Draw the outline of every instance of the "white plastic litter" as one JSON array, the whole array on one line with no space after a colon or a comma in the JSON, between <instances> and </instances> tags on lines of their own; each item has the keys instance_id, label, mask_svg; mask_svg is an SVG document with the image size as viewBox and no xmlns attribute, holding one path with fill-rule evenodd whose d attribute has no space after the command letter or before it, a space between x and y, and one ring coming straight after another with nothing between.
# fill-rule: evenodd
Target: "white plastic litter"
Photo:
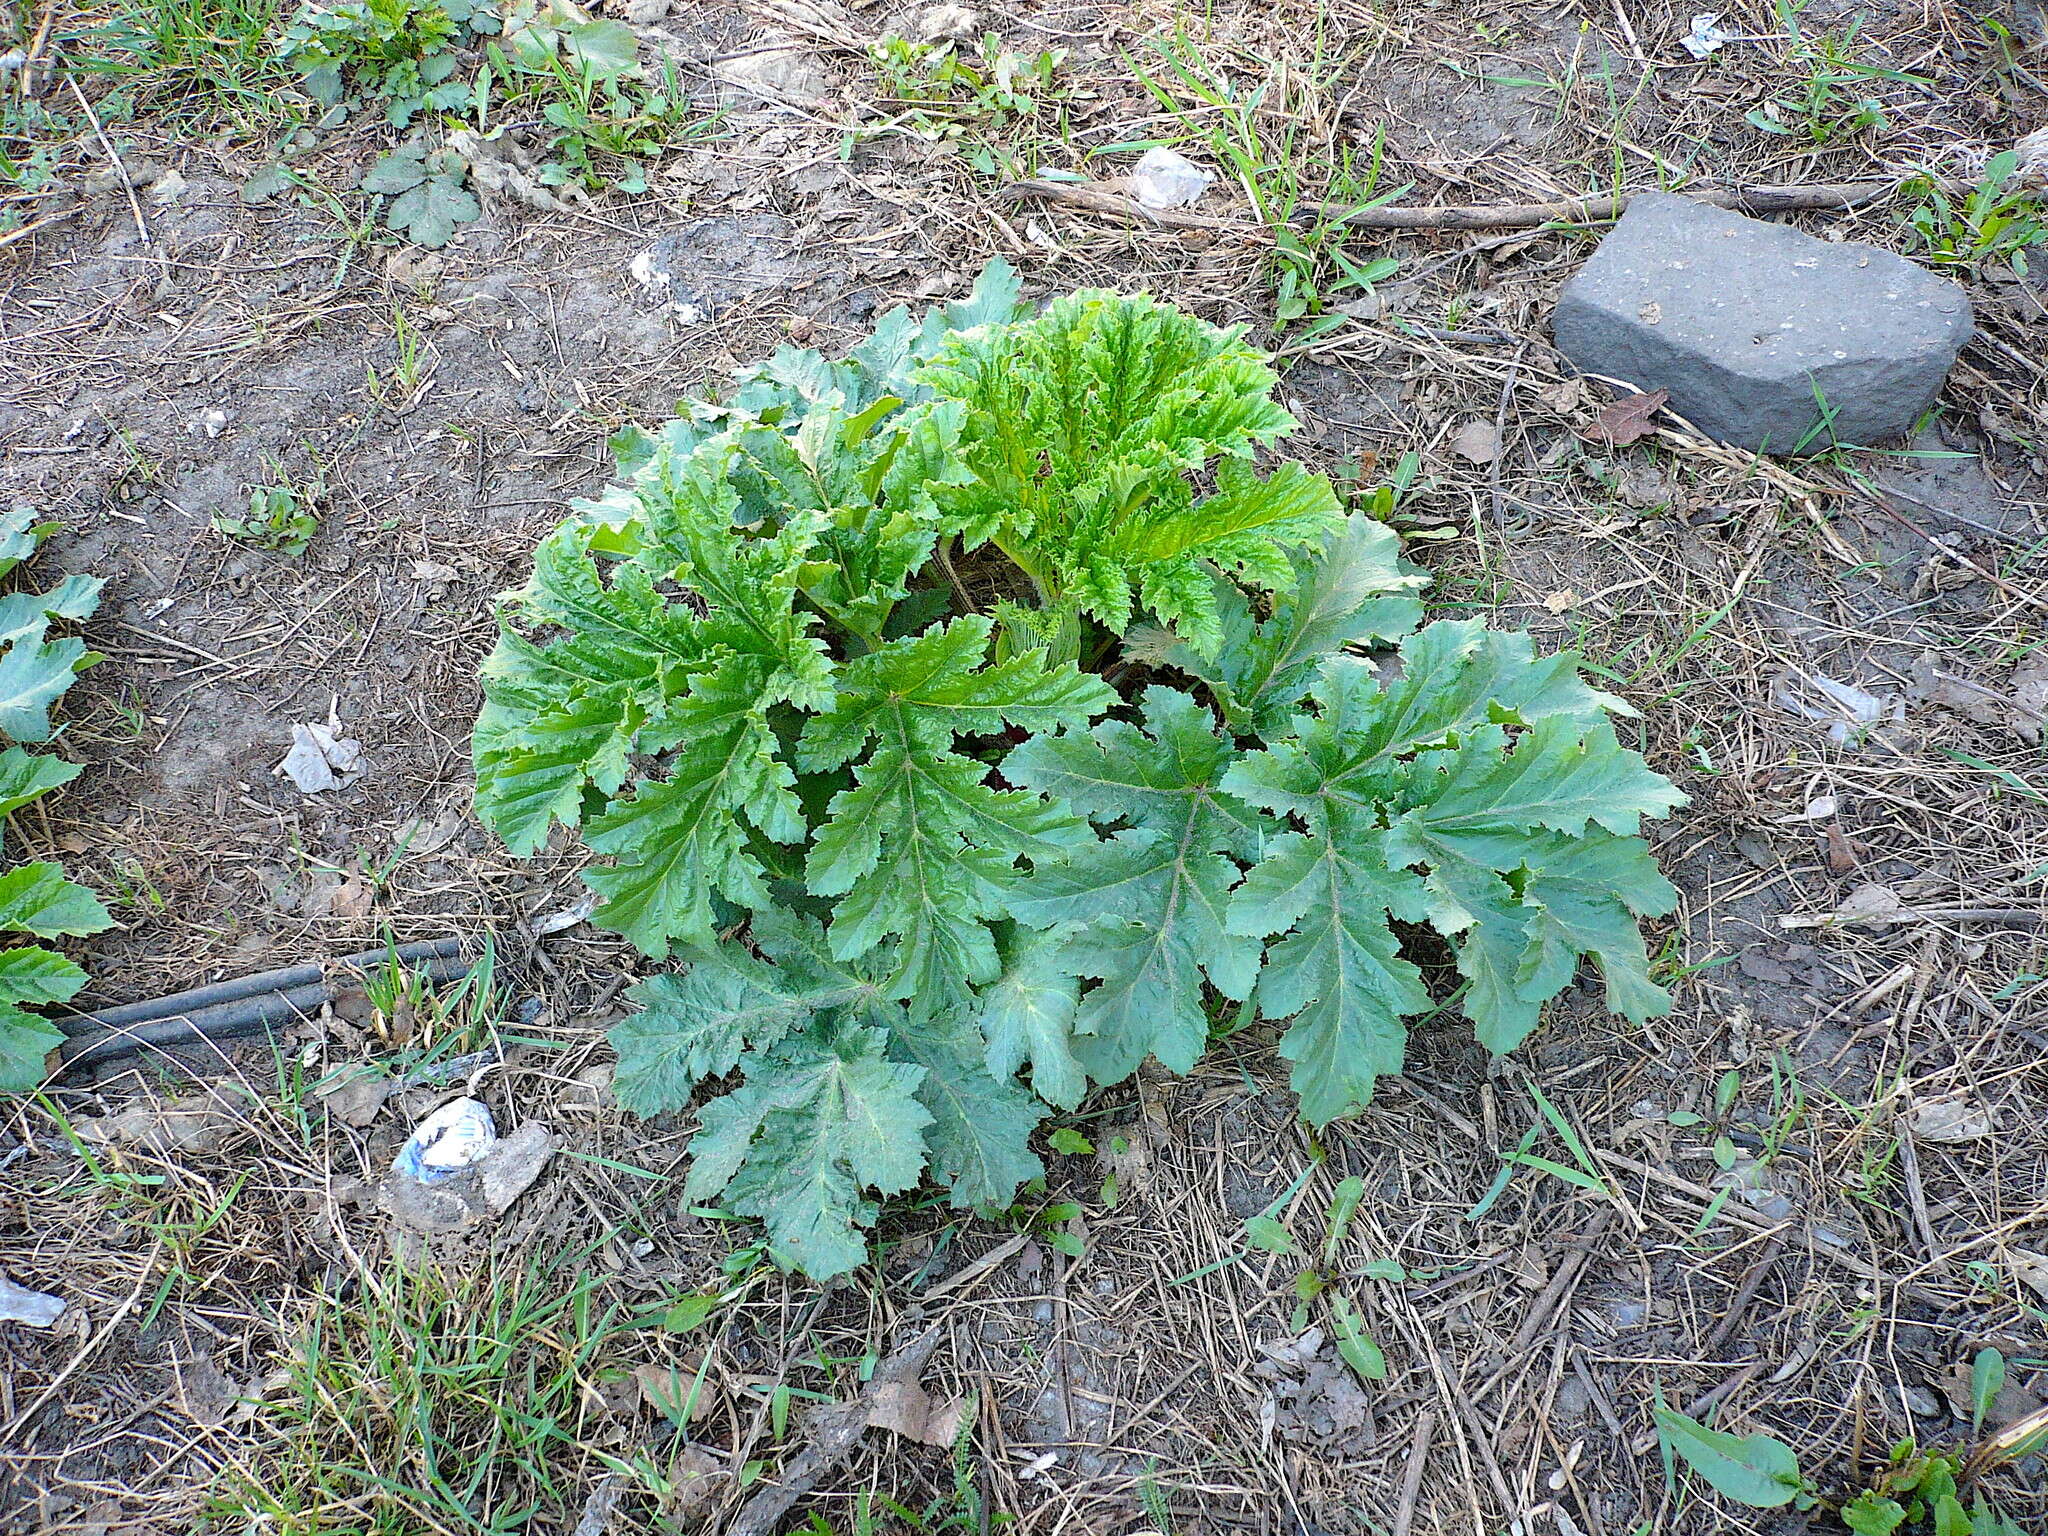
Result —
<instances>
[{"instance_id":1,"label":"white plastic litter","mask_svg":"<svg viewBox=\"0 0 2048 1536\"><path fill-rule=\"evenodd\" d=\"M1197 202L1215 179L1214 175L1172 150L1155 146L1142 155L1130 177L1133 193L1143 206L1160 209L1186 206Z\"/></svg>"},{"instance_id":2,"label":"white plastic litter","mask_svg":"<svg viewBox=\"0 0 2048 1536\"><path fill-rule=\"evenodd\" d=\"M479 1162L498 1141L491 1109L479 1100L465 1097L444 1104L416 1126L392 1163L394 1173L431 1185L463 1172Z\"/></svg>"},{"instance_id":3,"label":"white plastic litter","mask_svg":"<svg viewBox=\"0 0 2048 1536\"><path fill-rule=\"evenodd\" d=\"M0 1274L0 1322L17 1322L30 1327L45 1328L52 1327L66 1309L66 1303L59 1297L26 1289Z\"/></svg>"},{"instance_id":4,"label":"white plastic litter","mask_svg":"<svg viewBox=\"0 0 2048 1536\"><path fill-rule=\"evenodd\" d=\"M1689 30L1680 40L1682 45L1695 60L1704 60L1735 38L1735 34L1728 33L1719 27L1720 13L1702 13L1692 16Z\"/></svg>"},{"instance_id":5,"label":"white plastic litter","mask_svg":"<svg viewBox=\"0 0 2048 1536\"><path fill-rule=\"evenodd\" d=\"M310 795L348 786L362 775L364 753L360 741L340 736L339 718L331 707L328 723L304 722L293 724L293 746L272 771L289 779L302 792Z\"/></svg>"},{"instance_id":6,"label":"white plastic litter","mask_svg":"<svg viewBox=\"0 0 2048 1536\"><path fill-rule=\"evenodd\" d=\"M1704 60L1734 39L1734 35L1723 30L1717 25L1721 13L1702 13L1692 16L1689 29L1680 39L1681 44L1695 60Z\"/></svg>"}]
</instances>

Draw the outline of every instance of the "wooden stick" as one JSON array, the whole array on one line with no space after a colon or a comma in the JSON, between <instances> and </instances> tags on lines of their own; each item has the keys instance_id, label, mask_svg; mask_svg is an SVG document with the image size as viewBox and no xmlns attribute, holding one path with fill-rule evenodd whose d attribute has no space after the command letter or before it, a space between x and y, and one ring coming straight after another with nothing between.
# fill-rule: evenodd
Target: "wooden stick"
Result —
<instances>
[{"instance_id":1,"label":"wooden stick","mask_svg":"<svg viewBox=\"0 0 2048 1536\"><path fill-rule=\"evenodd\" d=\"M2042 909L1971 907L1939 908L1901 908L1880 911L1816 914L1784 914L1777 919L1782 930L1817 929L1864 924L1902 924L1912 922L1986 922L2028 927L2039 926L2048 920L2048 912Z\"/></svg>"},{"instance_id":2,"label":"wooden stick","mask_svg":"<svg viewBox=\"0 0 2048 1536\"><path fill-rule=\"evenodd\" d=\"M1396 230L1472 230L1538 227L1550 223L1585 224L1608 222L1618 218L1638 192L1532 204L1459 207L1413 207L1385 206L1347 211L1338 205L1315 205L1315 216L1351 229ZM1751 213L1855 208L1893 194L1900 184L1890 180L1824 184L1680 189L1680 195L1718 207Z\"/></svg>"},{"instance_id":3,"label":"wooden stick","mask_svg":"<svg viewBox=\"0 0 2048 1536\"><path fill-rule=\"evenodd\" d=\"M818 1412L812 1419L814 1442L785 1467L776 1483L762 1489L750 1499L727 1530L727 1536L770 1536L797 1501L849 1456L867 1428L869 1412L885 1386L915 1383L942 1335L942 1325L934 1323L880 1365L859 1395L850 1402Z\"/></svg>"},{"instance_id":4,"label":"wooden stick","mask_svg":"<svg viewBox=\"0 0 2048 1536\"><path fill-rule=\"evenodd\" d=\"M1551 224L1594 224L1614 221L1640 192L1611 195L1531 204L1347 208L1328 204L1311 205L1291 217L1294 224L1331 224L1352 231L1532 229ZM1026 180L1011 184L1003 194L1010 199L1037 198L1160 228L1236 233L1257 238L1267 233L1251 225L1173 209L1149 209L1111 182L1065 182ZM1895 194L1897 180L1821 184L1683 189L1682 195L1711 205L1754 214L1807 210L1853 209Z\"/></svg>"}]
</instances>

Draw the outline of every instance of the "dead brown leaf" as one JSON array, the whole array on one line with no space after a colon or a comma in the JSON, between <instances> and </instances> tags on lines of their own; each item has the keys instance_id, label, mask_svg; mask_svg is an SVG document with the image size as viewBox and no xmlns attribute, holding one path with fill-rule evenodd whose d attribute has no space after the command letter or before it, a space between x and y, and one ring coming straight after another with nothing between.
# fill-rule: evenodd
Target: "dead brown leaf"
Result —
<instances>
[{"instance_id":1,"label":"dead brown leaf","mask_svg":"<svg viewBox=\"0 0 2048 1536\"><path fill-rule=\"evenodd\" d=\"M633 1374L643 1401L679 1427L685 1422L685 1408L690 1419L700 1419L712 1411L714 1394L708 1376L700 1382L701 1360L678 1366L649 1363L635 1367Z\"/></svg>"},{"instance_id":2,"label":"dead brown leaf","mask_svg":"<svg viewBox=\"0 0 2048 1536\"><path fill-rule=\"evenodd\" d=\"M1454 453L1476 465L1490 464L1499 457L1501 449L1500 433L1491 421L1474 418L1461 423L1451 434L1447 444Z\"/></svg>"},{"instance_id":3,"label":"dead brown leaf","mask_svg":"<svg viewBox=\"0 0 2048 1536\"><path fill-rule=\"evenodd\" d=\"M916 1382L878 1382L869 1395L868 1426L880 1428L922 1444L940 1447L950 1446L957 1437L972 1398L965 1394L937 1404Z\"/></svg>"},{"instance_id":4,"label":"dead brown leaf","mask_svg":"<svg viewBox=\"0 0 2048 1536\"><path fill-rule=\"evenodd\" d=\"M1825 827L1827 865L1830 873L1839 877L1853 873L1860 864L1853 846L1834 821L1829 821Z\"/></svg>"},{"instance_id":5,"label":"dead brown leaf","mask_svg":"<svg viewBox=\"0 0 2048 1536\"><path fill-rule=\"evenodd\" d=\"M1581 434L1588 440L1622 447L1631 444L1654 431L1650 419L1669 401L1669 390L1658 390L1626 396L1607 405L1596 416L1591 430Z\"/></svg>"},{"instance_id":6,"label":"dead brown leaf","mask_svg":"<svg viewBox=\"0 0 2048 1536\"><path fill-rule=\"evenodd\" d=\"M310 1098L346 1124L361 1129L371 1124L396 1086L396 1082L375 1065L357 1062L332 1073L311 1090Z\"/></svg>"}]
</instances>

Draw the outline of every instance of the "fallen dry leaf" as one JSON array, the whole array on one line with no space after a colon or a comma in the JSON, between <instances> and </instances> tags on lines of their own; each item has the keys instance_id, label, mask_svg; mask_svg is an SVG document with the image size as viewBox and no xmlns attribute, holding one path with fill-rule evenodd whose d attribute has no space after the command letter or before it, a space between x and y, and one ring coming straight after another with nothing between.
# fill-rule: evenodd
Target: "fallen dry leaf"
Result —
<instances>
[{"instance_id":1,"label":"fallen dry leaf","mask_svg":"<svg viewBox=\"0 0 2048 1536\"><path fill-rule=\"evenodd\" d=\"M2006 1252L2007 1263L2014 1276L2042 1297L2048 1300L2048 1257L2029 1250L2010 1248Z\"/></svg>"},{"instance_id":2,"label":"fallen dry leaf","mask_svg":"<svg viewBox=\"0 0 2048 1536\"><path fill-rule=\"evenodd\" d=\"M1591 430L1583 434L1589 441L1605 442L1614 446L1626 446L1653 432L1651 418L1669 401L1669 390L1658 390L1626 396L1607 405L1596 416Z\"/></svg>"},{"instance_id":3,"label":"fallen dry leaf","mask_svg":"<svg viewBox=\"0 0 2048 1536\"><path fill-rule=\"evenodd\" d=\"M1480 465L1490 464L1499 457L1501 448L1500 433L1490 421L1474 418L1464 422L1455 429L1448 440L1448 445L1452 451L1473 464Z\"/></svg>"},{"instance_id":4,"label":"fallen dry leaf","mask_svg":"<svg viewBox=\"0 0 2048 1536\"><path fill-rule=\"evenodd\" d=\"M1831 821L1825 825L1826 849L1826 860L1830 875L1845 876L1853 872L1858 866L1859 862L1852 845L1835 822Z\"/></svg>"},{"instance_id":5,"label":"fallen dry leaf","mask_svg":"<svg viewBox=\"0 0 2048 1536\"><path fill-rule=\"evenodd\" d=\"M372 1122L398 1084L379 1068L367 1063L356 1063L336 1071L314 1086L309 1097L345 1123L356 1128L366 1128Z\"/></svg>"},{"instance_id":6,"label":"fallen dry leaf","mask_svg":"<svg viewBox=\"0 0 2048 1536\"><path fill-rule=\"evenodd\" d=\"M642 1364L634 1369L633 1375L643 1401L679 1427L685 1420L684 1410L688 1406L690 1419L700 1419L712 1411L714 1394L707 1374L699 1386L701 1362L680 1367L660 1364Z\"/></svg>"},{"instance_id":7,"label":"fallen dry leaf","mask_svg":"<svg viewBox=\"0 0 2048 1536\"><path fill-rule=\"evenodd\" d=\"M1584 396L1584 386L1582 380L1575 378L1562 378L1537 390L1537 397L1545 406L1561 415L1568 415L1580 405Z\"/></svg>"},{"instance_id":8,"label":"fallen dry leaf","mask_svg":"<svg viewBox=\"0 0 2048 1536\"><path fill-rule=\"evenodd\" d=\"M160 1104L138 1104L112 1115L80 1121L74 1126L80 1139L98 1144L136 1146L162 1157L181 1152L203 1153L217 1150L229 1133L243 1124L242 1115L207 1093Z\"/></svg>"},{"instance_id":9,"label":"fallen dry leaf","mask_svg":"<svg viewBox=\"0 0 2048 1536\"><path fill-rule=\"evenodd\" d=\"M1920 1102L1908 1115L1908 1126L1917 1140L1937 1143L1957 1143L1980 1139L1992 1135L1993 1123L1990 1110L1963 1097Z\"/></svg>"},{"instance_id":10,"label":"fallen dry leaf","mask_svg":"<svg viewBox=\"0 0 2048 1536\"><path fill-rule=\"evenodd\" d=\"M957 1437L972 1398L965 1394L936 1404L920 1385L909 1382L880 1381L870 1392L867 1426L883 1429L919 1443L939 1447L951 1446Z\"/></svg>"}]
</instances>

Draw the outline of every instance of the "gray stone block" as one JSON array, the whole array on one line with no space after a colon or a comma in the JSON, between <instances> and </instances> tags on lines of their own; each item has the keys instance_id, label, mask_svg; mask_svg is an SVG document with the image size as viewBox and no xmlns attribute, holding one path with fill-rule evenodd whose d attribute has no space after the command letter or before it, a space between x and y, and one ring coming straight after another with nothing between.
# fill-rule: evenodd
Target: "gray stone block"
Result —
<instances>
[{"instance_id":1,"label":"gray stone block","mask_svg":"<svg viewBox=\"0 0 2048 1536\"><path fill-rule=\"evenodd\" d=\"M1561 296L1552 323L1557 348L1579 369L1670 392L1670 408L1719 441L1782 454L1819 451L1834 443L1873 444L1904 435L1932 403L1973 323L1962 288L1890 252L1854 242L1833 243L1672 194L1639 194ZM1821 400L1834 415L1825 428Z\"/></svg>"}]
</instances>

